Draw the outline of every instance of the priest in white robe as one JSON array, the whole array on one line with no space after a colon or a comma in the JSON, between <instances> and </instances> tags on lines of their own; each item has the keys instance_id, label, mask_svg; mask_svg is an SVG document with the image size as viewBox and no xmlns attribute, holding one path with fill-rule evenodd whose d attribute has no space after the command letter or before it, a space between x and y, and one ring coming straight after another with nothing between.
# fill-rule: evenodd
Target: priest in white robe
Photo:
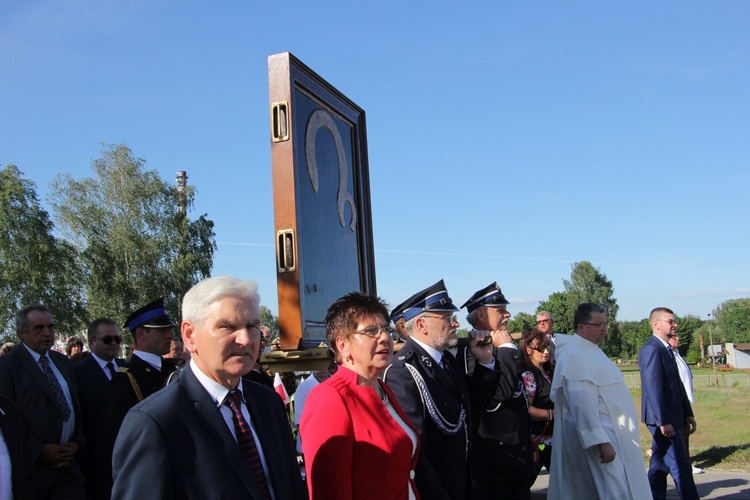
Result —
<instances>
[{"instance_id":1,"label":"priest in white robe","mask_svg":"<svg viewBox=\"0 0 750 500\"><path fill-rule=\"evenodd\" d=\"M599 347L606 335L607 328L606 309L599 304L585 303L579 306L574 317L575 336L558 335L556 351L557 362L551 390L551 399L555 402L556 422L554 431L548 499L626 499L639 500L652 498L639 439L639 419L632 397L625 383L622 373Z\"/></svg>"}]
</instances>

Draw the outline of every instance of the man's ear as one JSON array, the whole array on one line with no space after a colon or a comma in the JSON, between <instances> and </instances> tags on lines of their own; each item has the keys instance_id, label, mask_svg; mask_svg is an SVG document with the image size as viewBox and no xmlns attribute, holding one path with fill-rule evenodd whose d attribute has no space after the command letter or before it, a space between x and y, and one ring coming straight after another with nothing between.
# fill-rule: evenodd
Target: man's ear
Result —
<instances>
[{"instance_id":1,"label":"man's ear","mask_svg":"<svg viewBox=\"0 0 750 500\"><path fill-rule=\"evenodd\" d=\"M133 337L134 341L137 345L142 342L142 341L144 337L143 336L145 332L143 327L137 327L133 333Z\"/></svg>"},{"instance_id":2,"label":"man's ear","mask_svg":"<svg viewBox=\"0 0 750 500\"><path fill-rule=\"evenodd\" d=\"M196 330L195 326L191 323L187 321L183 321L180 326L183 343L185 347L191 354L195 352L195 336Z\"/></svg>"}]
</instances>

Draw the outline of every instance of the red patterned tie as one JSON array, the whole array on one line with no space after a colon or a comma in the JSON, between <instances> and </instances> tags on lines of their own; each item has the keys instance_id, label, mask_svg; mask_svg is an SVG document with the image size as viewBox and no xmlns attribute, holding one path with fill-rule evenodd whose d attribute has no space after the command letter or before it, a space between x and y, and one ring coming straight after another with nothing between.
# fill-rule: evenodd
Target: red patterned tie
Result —
<instances>
[{"instance_id":1,"label":"red patterned tie","mask_svg":"<svg viewBox=\"0 0 750 500\"><path fill-rule=\"evenodd\" d=\"M234 426L238 444L252 470L252 473L256 483L266 499L271 499L267 481L257 447L250 427L243 415L241 410L242 396L240 392L235 390L230 392L224 403L232 410L232 419Z\"/></svg>"}]
</instances>

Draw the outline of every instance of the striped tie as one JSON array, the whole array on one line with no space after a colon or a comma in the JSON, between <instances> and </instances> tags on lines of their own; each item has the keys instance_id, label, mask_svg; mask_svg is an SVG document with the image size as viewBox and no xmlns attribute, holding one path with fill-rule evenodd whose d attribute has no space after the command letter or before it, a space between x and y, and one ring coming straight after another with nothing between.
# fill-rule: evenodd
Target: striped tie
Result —
<instances>
[{"instance_id":1,"label":"striped tie","mask_svg":"<svg viewBox=\"0 0 750 500\"><path fill-rule=\"evenodd\" d=\"M224 403L232 410L232 419L234 426L238 444L252 470L252 473L256 483L266 499L271 499L267 481L260 457L250 426L244 418L241 410L242 396L240 392L235 390L230 392Z\"/></svg>"}]
</instances>

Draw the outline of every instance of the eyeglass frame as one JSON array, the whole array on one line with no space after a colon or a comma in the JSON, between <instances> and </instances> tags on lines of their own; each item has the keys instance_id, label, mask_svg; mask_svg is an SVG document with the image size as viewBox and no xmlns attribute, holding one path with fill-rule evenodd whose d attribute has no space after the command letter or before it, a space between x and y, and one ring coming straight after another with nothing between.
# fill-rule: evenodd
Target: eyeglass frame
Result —
<instances>
[{"instance_id":1,"label":"eyeglass frame","mask_svg":"<svg viewBox=\"0 0 750 500\"><path fill-rule=\"evenodd\" d=\"M656 321L662 321L667 322L670 326L679 325L679 321L674 318L668 319L664 319L660 318Z\"/></svg>"},{"instance_id":2,"label":"eyeglass frame","mask_svg":"<svg viewBox=\"0 0 750 500\"><path fill-rule=\"evenodd\" d=\"M592 326L596 328L597 328L601 329L602 327L607 328L608 326L608 322L601 323L581 322L580 324Z\"/></svg>"},{"instance_id":3,"label":"eyeglass frame","mask_svg":"<svg viewBox=\"0 0 750 500\"><path fill-rule=\"evenodd\" d=\"M396 341L399 337L398 330L390 325L378 326L379 325L374 325L361 330L353 330L352 333L355 334L365 335L367 337L373 339L378 339L384 331L390 339ZM373 333L370 332L377 332Z\"/></svg>"},{"instance_id":4,"label":"eyeglass frame","mask_svg":"<svg viewBox=\"0 0 750 500\"><path fill-rule=\"evenodd\" d=\"M457 315L443 316L436 315L430 316L423 315L420 317L425 318L433 318L437 319L448 320L451 325L455 323L458 324L459 322Z\"/></svg>"}]
</instances>

